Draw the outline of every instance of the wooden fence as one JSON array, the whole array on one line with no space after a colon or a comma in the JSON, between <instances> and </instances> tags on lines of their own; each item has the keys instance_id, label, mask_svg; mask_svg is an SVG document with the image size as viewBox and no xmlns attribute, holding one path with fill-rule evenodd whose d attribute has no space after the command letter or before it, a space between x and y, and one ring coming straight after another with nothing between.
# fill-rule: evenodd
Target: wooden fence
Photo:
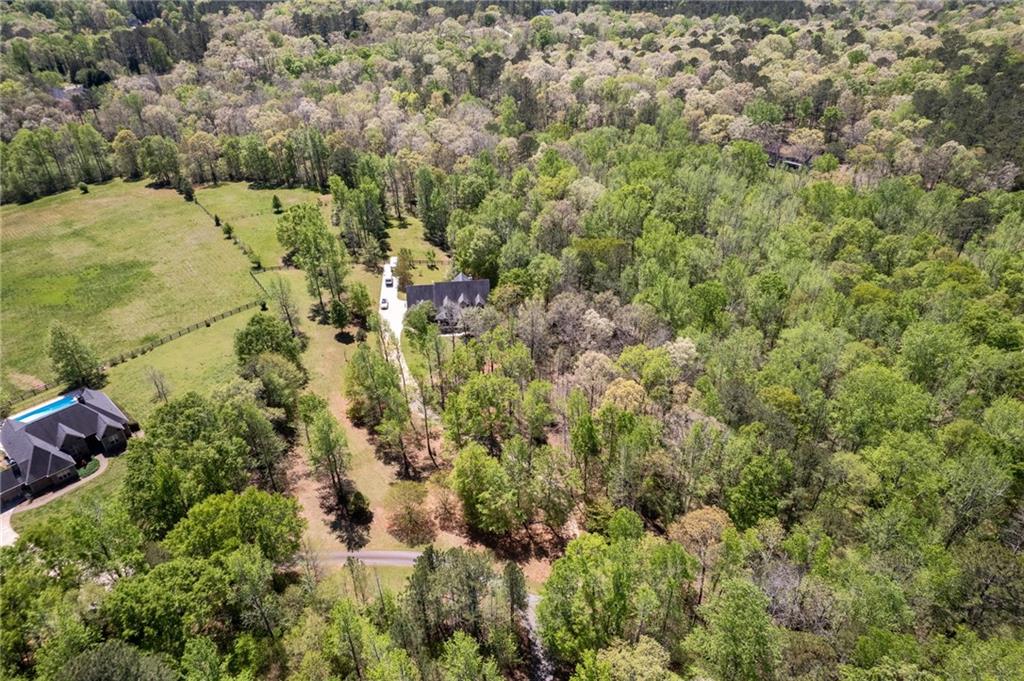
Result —
<instances>
[{"instance_id":1,"label":"wooden fence","mask_svg":"<svg viewBox=\"0 0 1024 681\"><path fill-rule=\"evenodd\" d=\"M265 306L265 301L261 299L253 301L210 317L166 335L144 345L111 358L100 364L103 369L116 366L128 360L145 354L162 345L202 328L207 328L216 322L258 306ZM12 403L18 403L39 394L63 385L61 382L54 381L12 395Z\"/></svg>"},{"instance_id":2,"label":"wooden fence","mask_svg":"<svg viewBox=\"0 0 1024 681\"><path fill-rule=\"evenodd\" d=\"M256 300L206 319L174 332L140 347L106 360L101 366L105 368L116 366L128 360L147 353L157 347L198 329L208 327L215 322L261 305L265 306L264 300ZM230 239L252 263L250 274L254 281L264 294L268 295L267 290L255 276L253 270L257 272L280 271L292 268L287 265L280 264L264 268L258 256L249 246L232 234ZM39 394L61 386L60 382L52 382L18 392L11 396L12 403L18 403ZM195 197L194 202L216 225L215 216Z\"/></svg>"}]
</instances>

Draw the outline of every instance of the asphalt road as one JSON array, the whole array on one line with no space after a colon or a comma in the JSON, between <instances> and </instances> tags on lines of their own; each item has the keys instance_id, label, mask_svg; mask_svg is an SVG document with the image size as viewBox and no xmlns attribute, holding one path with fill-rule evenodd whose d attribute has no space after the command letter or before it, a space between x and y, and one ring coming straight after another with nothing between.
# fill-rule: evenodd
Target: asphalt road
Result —
<instances>
[{"instance_id":1,"label":"asphalt road","mask_svg":"<svg viewBox=\"0 0 1024 681\"><path fill-rule=\"evenodd\" d=\"M413 551L391 551L367 550L365 551L329 551L316 554L320 561L326 564L337 564L344 563L350 558L354 558L368 565L381 566L412 567L421 552Z\"/></svg>"}]
</instances>

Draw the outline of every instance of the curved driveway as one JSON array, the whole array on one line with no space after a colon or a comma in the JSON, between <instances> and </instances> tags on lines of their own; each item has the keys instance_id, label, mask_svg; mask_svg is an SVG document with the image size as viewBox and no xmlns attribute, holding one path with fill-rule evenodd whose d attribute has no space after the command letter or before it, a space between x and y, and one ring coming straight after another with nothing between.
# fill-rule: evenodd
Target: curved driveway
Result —
<instances>
[{"instance_id":1,"label":"curved driveway","mask_svg":"<svg viewBox=\"0 0 1024 681\"><path fill-rule=\"evenodd\" d=\"M20 504L0 514L0 546L14 545L19 536L13 528L10 521L14 514L40 507L77 489L95 479L107 470L109 461L103 454L95 456L99 462L97 470L87 477L65 486L57 490L36 498L28 502Z\"/></svg>"}]
</instances>

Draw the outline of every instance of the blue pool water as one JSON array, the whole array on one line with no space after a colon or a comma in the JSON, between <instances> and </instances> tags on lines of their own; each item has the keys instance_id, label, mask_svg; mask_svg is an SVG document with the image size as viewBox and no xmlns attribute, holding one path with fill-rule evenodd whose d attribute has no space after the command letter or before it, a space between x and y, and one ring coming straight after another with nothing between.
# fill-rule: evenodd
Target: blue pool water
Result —
<instances>
[{"instance_id":1,"label":"blue pool water","mask_svg":"<svg viewBox=\"0 0 1024 681\"><path fill-rule=\"evenodd\" d=\"M13 419L23 423L29 423L50 414L61 410L75 403L75 396L71 394L67 394L56 399L10 417Z\"/></svg>"}]
</instances>

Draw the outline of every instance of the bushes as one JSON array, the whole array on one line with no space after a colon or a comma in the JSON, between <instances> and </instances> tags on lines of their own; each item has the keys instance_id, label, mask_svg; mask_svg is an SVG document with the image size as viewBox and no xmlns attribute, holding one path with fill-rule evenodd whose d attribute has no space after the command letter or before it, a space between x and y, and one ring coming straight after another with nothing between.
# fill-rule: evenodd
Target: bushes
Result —
<instances>
[{"instance_id":1,"label":"bushes","mask_svg":"<svg viewBox=\"0 0 1024 681\"><path fill-rule=\"evenodd\" d=\"M79 477L83 479L93 474L98 470L100 463L97 458L92 458L86 465L78 469Z\"/></svg>"}]
</instances>

